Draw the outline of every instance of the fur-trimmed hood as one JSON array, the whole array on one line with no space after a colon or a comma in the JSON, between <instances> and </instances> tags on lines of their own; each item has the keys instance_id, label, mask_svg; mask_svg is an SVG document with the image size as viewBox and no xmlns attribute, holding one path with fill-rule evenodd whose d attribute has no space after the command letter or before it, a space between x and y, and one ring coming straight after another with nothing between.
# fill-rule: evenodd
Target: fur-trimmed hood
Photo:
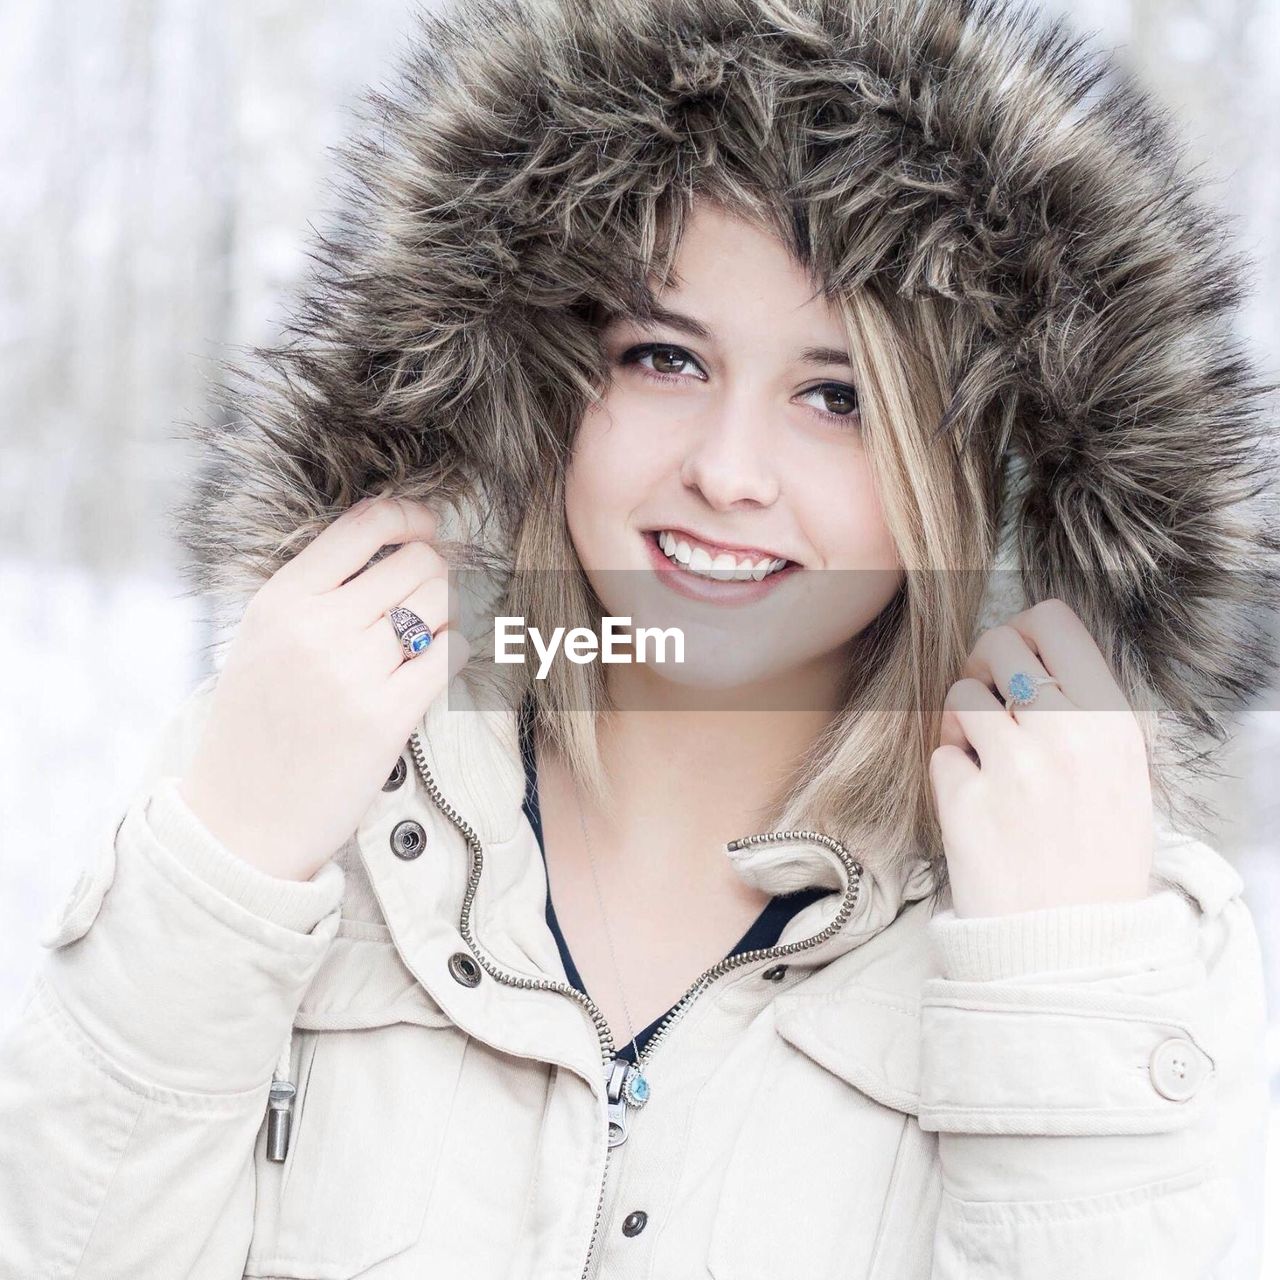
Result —
<instances>
[{"instance_id":1,"label":"fur-trimmed hood","mask_svg":"<svg viewBox=\"0 0 1280 1280\"><path fill-rule=\"evenodd\" d=\"M1224 215L1199 197L1166 117L1114 62L1035 9L987 0L846 0L787 4L761 0L466 0L427 16L396 89L374 97L371 126L345 157L354 182L284 340L227 394L228 413L193 426L206 465L198 490L175 512L197 589L212 592L231 622L254 589L337 514L365 493L390 492L470 513L472 545L499 564L531 489L585 405L586 373L599 357L588 314L635 299L646 216L663 191L692 189L719 165L769 190L789 211L797 250L835 290L873 283L905 296L939 295L956 303L980 339L959 355L945 429L1001 440L1012 469L1004 500L1005 564L1022 573L994 575L984 626L1044 596L1059 595L1081 613L1132 695L1167 708L1169 732L1159 770L1200 772L1240 706L1271 674L1267 628L1280 588L1273 406L1230 326L1249 269L1227 246Z\"/></svg>"}]
</instances>

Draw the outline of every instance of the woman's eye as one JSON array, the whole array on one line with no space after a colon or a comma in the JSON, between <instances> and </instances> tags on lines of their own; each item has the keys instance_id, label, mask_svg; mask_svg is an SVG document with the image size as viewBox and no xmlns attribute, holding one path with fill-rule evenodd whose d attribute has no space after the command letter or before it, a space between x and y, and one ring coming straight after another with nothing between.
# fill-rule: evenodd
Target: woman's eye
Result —
<instances>
[{"instance_id":1,"label":"woman's eye","mask_svg":"<svg viewBox=\"0 0 1280 1280\"><path fill-rule=\"evenodd\" d=\"M839 419L858 418L858 400L855 390L842 384L829 383L813 388L805 394L809 396L823 396L823 407L818 409L819 413L828 418Z\"/></svg>"},{"instance_id":2,"label":"woman's eye","mask_svg":"<svg viewBox=\"0 0 1280 1280\"><path fill-rule=\"evenodd\" d=\"M650 376L666 381L677 379L682 376L680 370L687 365L696 363L688 352L676 346L649 343L630 348L620 358L620 364L635 364ZM646 367L642 362L653 358L654 364Z\"/></svg>"},{"instance_id":3,"label":"woman's eye","mask_svg":"<svg viewBox=\"0 0 1280 1280\"><path fill-rule=\"evenodd\" d=\"M688 368L698 370L697 379L705 382L706 375L692 355L682 348L669 344L646 343L629 348L618 358L621 365L636 365L644 375L656 381L671 383L688 379ZM812 406L821 417L843 423L849 419L858 420L858 398L854 389L844 384L826 383L803 393L806 397L823 396L823 407Z\"/></svg>"}]
</instances>

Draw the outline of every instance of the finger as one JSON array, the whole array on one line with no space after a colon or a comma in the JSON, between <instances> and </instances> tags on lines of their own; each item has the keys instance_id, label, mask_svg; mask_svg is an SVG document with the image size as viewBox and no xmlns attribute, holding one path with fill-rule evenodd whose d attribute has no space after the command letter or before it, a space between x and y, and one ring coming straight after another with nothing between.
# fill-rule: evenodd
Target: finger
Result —
<instances>
[{"instance_id":1,"label":"finger","mask_svg":"<svg viewBox=\"0 0 1280 1280\"><path fill-rule=\"evenodd\" d=\"M940 818L946 810L951 796L980 770L978 765L968 757L961 748L950 745L942 745L935 749L929 760L929 776Z\"/></svg>"},{"instance_id":2,"label":"finger","mask_svg":"<svg viewBox=\"0 0 1280 1280\"><path fill-rule=\"evenodd\" d=\"M366 624L372 624L392 606L401 604L428 580L447 579L447 566L443 558L428 542L416 540L406 543L341 586L335 594L341 597L351 616Z\"/></svg>"},{"instance_id":3,"label":"finger","mask_svg":"<svg viewBox=\"0 0 1280 1280\"><path fill-rule=\"evenodd\" d=\"M977 756L967 738L958 718L950 708L944 707L939 730L939 746L952 746L960 750L976 762Z\"/></svg>"},{"instance_id":4,"label":"finger","mask_svg":"<svg viewBox=\"0 0 1280 1280\"><path fill-rule=\"evenodd\" d=\"M1129 703L1116 681L1108 663L1088 629L1075 612L1060 599L1050 598L1011 618L1008 624L1018 630L1046 668L1058 679L1069 701L1078 708L1097 710L1129 710Z\"/></svg>"},{"instance_id":5,"label":"finger","mask_svg":"<svg viewBox=\"0 0 1280 1280\"><path fill-rule=\"evenodd\" d=\"M436 635L443 632L450 622L450 594L448 582L442 578L435 578L420 584L408 597L395 603L416 613L431 630L434 636L426 648L412 659L406 659L398 636L389 616L385 615L373 621L367 629L367 634L375 645L384 668L389 674L405 661L419 661L430 649L435 642Z\"/></svg>"},{"instance_id":6,"label":"finger","mask_svg":"<svg viewBox=\"0 0 1280 1280\"><path fill-rule=\"evenodd\" d=\"M1046 668L1020 631L1006 624L991 628L980 636L964 665L964 675L980 681L999 694L1015 719L1044 710L1064 710L1075 706L1062 688L1048 685L1035 686L1035 700L1028 705L1018 705L1012 697L1011 682L1018 672L1033 677L1058 677Z\"/></svg>"},{"instance_id":7,"label":"finger","mask_svg":"<svg viewBox=\"0 0 1280 1280\"><path fill-rule=\"evenodd\" d=\"M944 714L950 710L964 735L965 743L954 744L962 747L967 744L977 753L979 765L989 763L1003 753L1015 749L1020 728L1007 713L992 691L979 681L965 677L951 686L944 704Z\"/></svg>"},{"instance_id":8,"label":"finger","mask_svg":"<svg viewBox=\"0 0 1280 1280\"><path fill-rule=\"evenodd\" d=\"M461 629L446 628L423 654L402 664L392 675L390 681L391 696L400 704L424 710L466 663L471 653L470 645Z\"/></svg>"},{"instance_id":9,"label":"finger","mask_svg":"<svg viewBox=\"0 0 1280 1280\"><path fill-rule=\"evenodd\" d=\"M276 575L301 591L317 594L336 589L367 565L372 556L384 545L400 544L413 539L434 540L438 522L436 515L423 504L404 499L386 497L353 506L334 520L296 556L279 570Z\"/></svg>"}]
</instances>

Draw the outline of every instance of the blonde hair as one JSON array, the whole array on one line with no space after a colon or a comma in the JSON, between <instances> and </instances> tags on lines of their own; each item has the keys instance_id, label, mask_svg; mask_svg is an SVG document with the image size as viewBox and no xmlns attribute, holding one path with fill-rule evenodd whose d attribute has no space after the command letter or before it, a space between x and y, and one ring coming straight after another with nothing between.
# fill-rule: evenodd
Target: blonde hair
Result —
<instances>
[{"instance_id":1,"label":"blonde hair","mask_svg":"<svg viewBox=\"0 0 1280 1280\"><path fill-rule=\"evenodd\" d=\"M765 815L765 829L814 828L841 840L867 869L903 868L924 857L935 867L935 894L947 883L928 775L928 759L937 742L943 701L969 650L995 545L998 474L990 441L959 441L941 431L965 338L953 305L943 298L900 298L868 285L827 294L844 325L854 359L864 437L884 515L907 575L901 589L876 619L851 642L840 710L810 746ZM557 625L598 627L603 610L574 553L565 517L565 479L572 436L552 467L546 500L531 504L515 536L512 576L502 608L543 629ZM523 665L511 669L518 696L531 695L535 725L554 747L578 782L599 800L609 795L596 740L597 716L611 707L600 664L556 663L540 682ZM656 209L643 246L658 279L666 279L693 196L687 194ZM701 191L698 195L785 238L789 231L778 208L750 190ZM609 377L602 361L594 386L599 395ZM806 887L798 869L793 884L778 884L781 892ZM903 745L900 754L884 751L886 740Z\"/></svg>"}]
</instances>

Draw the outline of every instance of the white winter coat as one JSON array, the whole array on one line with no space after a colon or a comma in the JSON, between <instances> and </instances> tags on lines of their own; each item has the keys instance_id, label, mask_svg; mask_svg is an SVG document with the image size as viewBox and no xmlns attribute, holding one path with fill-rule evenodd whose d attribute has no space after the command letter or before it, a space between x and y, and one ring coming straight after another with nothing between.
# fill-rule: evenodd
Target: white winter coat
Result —
<instances>
[{"instance_id":1,"label":"white winter coat","mask_svg":"<svg viewBox=\"0 0 1280 1280\"><path fill-rule=\"evenodd\" d=\"M212 677L182 707L134 798L44 939L48 951L0 1057L0 1275L17 1280L403 1279L464 1276L471 1280L955 1280L1257 1277L1266 1096L1260 951L1237 873L1210 847L1163 831L1152 894L1142 902L1049 909L990 919L925 914L926 864L897 884L840 871L843 887L799 912L772 952L727 968L691 997L652 1049L650 1102L632 1115L627 1141L609 1151L601 1046L587 1006L571 994L545 917L546 871L524 812L515 719L437 700L348 844L307 883L274 879L234 857L203 828L175 791L206 708ZM275 1068L298 1086L285 1161L266 1159L268 1093ZM843 907L848 918L822 942L806 946Z\"/></svg>"}]
</instances>

